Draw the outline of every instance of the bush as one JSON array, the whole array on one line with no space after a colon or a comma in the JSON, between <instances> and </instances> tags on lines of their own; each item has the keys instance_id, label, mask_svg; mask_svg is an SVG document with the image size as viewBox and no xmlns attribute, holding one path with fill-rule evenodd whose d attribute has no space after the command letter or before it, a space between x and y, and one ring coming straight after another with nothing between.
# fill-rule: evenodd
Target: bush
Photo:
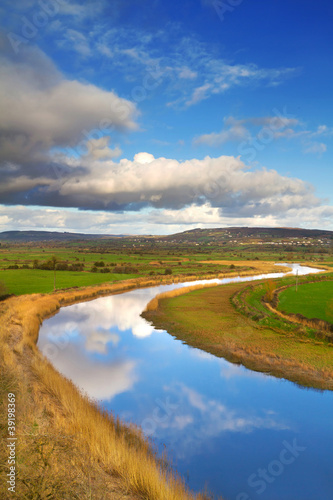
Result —
<instances>
[{"instance_id":1,"label":"bush","mask_svg":"<svg viewBox=\"0 0 333 500\"><path fill-rule=\"evenodd\" d=\"M64 271L68 270L68 266L69 267L67 263L65 262L61 263L58 263L56 266L56 270Z\"/></svg>"},{"instance_id":2,"label":"bush","mask_svg":"<svg viewBox=\"0 0 333 500\"><path fill-rule=\"evenodd\" d=\"M111 270L107 267L105 267L101 269L100 272L101 273L109 273L110 271Z\"/></svg>"},{"instance_id":3,"label":"bush","mask_svg":"<svg viewBox=\"0 0 333 500\"><path fill-rule=\"evenodd\" d=\"M83 271L84 267L84 264L80 263L74 263L68 267L68 270L71 271Z\"/></svg>"},{"instance_id":4,"label":"bush","mask_svg":"<svg viewBox=\"0 0 333 500\"><path fill-rule=\"evenodd\" d=\"M170 268L166 268L164 272L165 275L171 275L172 273L172 269Z\"/></svg>"},{"instance_id":5,"label":"bush","mask_svg":"<svg viewBox=\"0 0 333 500\"><path fill-rule=\"evenodd\" d=\"M104 261L98 261L94 263L94 266L97 267L104 267L105 265Z\"/></svg>"},{"instance_id":6,"label":"bush","mask_svg":"<svg viewBox=\"0 0 333 500\"><path fill-rule=\"evenodd\" d=\"M98 270L96 266L94 266L91 268L91 272L96 273Z\"/></svg>"},{"instance_id":7,"label":"bush","mask_svg":"<svg viewBox=\"0 0 333 500\"><path fill-rule=\"evenodd\" d=\"M126 274L136 274L138 273L138 269L131 266L117 266L113 268L113 273Z\"/></svg>"}]
</instances>

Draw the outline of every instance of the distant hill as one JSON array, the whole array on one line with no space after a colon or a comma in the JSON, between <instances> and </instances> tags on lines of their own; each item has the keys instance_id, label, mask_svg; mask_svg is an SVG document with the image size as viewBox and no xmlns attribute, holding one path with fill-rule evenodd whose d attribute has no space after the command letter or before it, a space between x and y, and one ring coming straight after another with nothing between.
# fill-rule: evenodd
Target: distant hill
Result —
<instances>
[{"instance_id":1,"label":"distant hill","mask_svg":"<svg viewBox=\"0 0 333 500\"><path fill-rule=\"evenodd\" d=\"M63 232L37 231L8 231L0 233L0 240L13 241L31 242L46 241L62 241L85 240L91 240L111 238L119 238L124 236L122 235L112 235L90 234Z\"/></svg>"},{"instance_id":2,"label":"distant hill","mask_svg":"<svg viewBox=\"0 0 333 500\"><path fill-rule=\"evenodd\" d=\"M199 242L203 240L219 241L230 237L242 239L245 238L275 239L300 238L326 238L333 239L333 231L321 230L314 230L298 228L271 228L249 227L235 227L231 228L195 229L164 237L165 240L171 240L179 242L186 241L194 241Z\"/></svg>"},{"instance_id":3,"label":"distant hill","mask_svg":"<svg viewBox=\"0 0 333 500\"><path fill-rule=\"evenodd\" d=\"M61 232L39 231L8 231L0 233L0 241L27 242L50 241L63 241L96 240L118 239L121 238L131 240L131 239L149 241L153 240L178 243L189 242L195 243L206 242L213 242L217 243L227 241L232 238L237 239L260 239L264 240L275 239L302 238L323 238L333 240L333 231L321 230L315 230L296 228L269 228L247 227L228 228L195 229L167 236L124 235L114 235L92 234Z\"/></svg>"}]
</instances>

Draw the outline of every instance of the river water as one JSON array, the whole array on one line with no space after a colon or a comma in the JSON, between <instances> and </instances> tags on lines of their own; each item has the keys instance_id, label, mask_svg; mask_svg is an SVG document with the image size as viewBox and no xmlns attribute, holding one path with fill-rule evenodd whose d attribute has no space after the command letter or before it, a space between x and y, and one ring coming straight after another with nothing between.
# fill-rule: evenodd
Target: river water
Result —
<instances>
[{"instance_id":1,"label":"river water","mask_svg":"<svg viewBox=\"0 0 333 500\"><path fill-rule=\"evenodd\" d=\"M123 420L139 424L162 452L165 448L173 464L192 489L200 491L206 486L215 496L222 495L225 500L333 500L333 392L301 388L288 381L252 371L183 344L164 331L156 330L140 315L149 301L160 292L187 285L183 283L135 290L62 308L58 314L44 322L40 331L38 346L60 372L70 379L87 394ZM247 281L280 275L271 275L213 281L224 283L232 281ZM294 264L292 273L305 274L319 271Z\"/></svg>"}]
</instances>

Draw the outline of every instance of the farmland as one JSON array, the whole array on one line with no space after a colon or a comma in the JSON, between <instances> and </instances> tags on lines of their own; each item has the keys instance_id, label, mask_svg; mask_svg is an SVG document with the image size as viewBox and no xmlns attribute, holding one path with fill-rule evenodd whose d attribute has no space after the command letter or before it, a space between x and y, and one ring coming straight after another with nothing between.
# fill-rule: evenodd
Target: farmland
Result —
<instances>
[{"instance_id":1,"label":"farmland","mask_svg":"<svg viewBox=\"0 0 333 500\"><path fill-rule=\"evenodd\" d=\"M300 314L310 319L315 318L321 319L325 321L333 323L333 281L327 281L329 282L313 283L304 284L298 287L297 292L295 287L291 287L284 290L279 294L279 304L278 309L289 313Z\"/></svg>"},{"instance_id":2,"label":"farmland","mask_svg":"<svg viewBox=\"0 0 333 500\"><path fill-rule=\"evenodd\" d=\"M158 278L167 275L185 278L192 276L203 277L216 277L219 273L250 272L261 262L310 262L327 266L333 265L331 236L329 232L323 232L319 239L311 231L289 230L251 230L244 228L231 230L196 230L164 237L90 237L83 235L69 235L65 233L52 233L16 232L2 236L0 248L0 279L9 294L48 293L54 289L54 267L56 272L56 289L94 285L107 282L115 282L129 278L150 276ZM40 241L33 238L45 238Z\"/></svg>"}]
</instances>

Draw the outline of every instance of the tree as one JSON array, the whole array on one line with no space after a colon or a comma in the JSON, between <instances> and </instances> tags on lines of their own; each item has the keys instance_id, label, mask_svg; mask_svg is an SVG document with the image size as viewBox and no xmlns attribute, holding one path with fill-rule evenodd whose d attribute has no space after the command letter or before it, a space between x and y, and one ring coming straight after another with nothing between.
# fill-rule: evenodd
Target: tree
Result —
<instances>
[{"instance_id":1,"label":"tree","mask_svg":"<svg viewBox=\"0 0 333 500\"><path fill-rule=\"evenodd\" d=\"M265 285L266 291L265 298L267 302L272 302L274 296L274 292L277 287L277 282L272 279L270 279L266 281Z\"/></svg>"}]
</instances>

